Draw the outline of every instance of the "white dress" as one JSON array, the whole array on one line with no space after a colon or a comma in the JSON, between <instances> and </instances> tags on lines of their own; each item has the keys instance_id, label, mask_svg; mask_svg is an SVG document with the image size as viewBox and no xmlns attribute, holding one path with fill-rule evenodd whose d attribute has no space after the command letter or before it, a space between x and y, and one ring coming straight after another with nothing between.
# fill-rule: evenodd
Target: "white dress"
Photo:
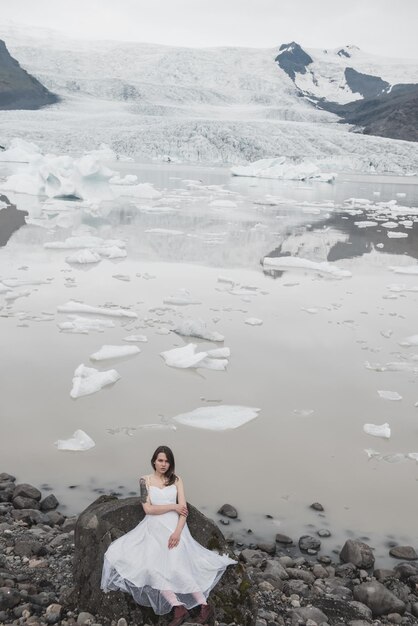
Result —
<instances>
[{"instance_id":1,"label":"white dress","mask_svg":"<svg viewBox=\"0 0 418 626\"><path fill-rule=\"evenodd\" d=\"M138 604L151 607L157 615L161 615L169 612L172 607L173 591L179 601L189 609L202 603L202 593L206 600L212 589L218 582L228 565L237 564L233 559L207 549L193 539L186 524L182 530L178 547L168 548L168 539L177 527L179 515L174 511L158 515L147 515L135 528L113 542L105 552L101 584L102 591L121 590L131 594ZM161 489L149 484L149 494L151 503L158 506L177 502L177 488L174 483Z\"/></svg>"}]
</instances>

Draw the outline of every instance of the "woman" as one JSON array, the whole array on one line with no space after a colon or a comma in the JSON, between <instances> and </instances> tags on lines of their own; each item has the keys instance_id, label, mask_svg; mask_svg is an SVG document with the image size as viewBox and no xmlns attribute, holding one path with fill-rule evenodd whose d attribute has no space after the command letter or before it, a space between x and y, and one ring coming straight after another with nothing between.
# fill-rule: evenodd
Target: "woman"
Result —
<instances>
[{"instance_id":1,"label":"woman","mask_svg":"<svg viewBox=\"0 0 418 626\"><path fill-rule=\"evenodd\" d=\"M213 614L207 602L207 597L222 575L228 565L235 564L234 560L206 549L193 539L186 523L188 512L182 480L175 474L175 463L172 451L166 446L160 446L155 451L150 461L155 473L140 478L140 495L145 517L134 529L112 543L105 554L101 586L103 591L120 590L131 593L137 604L152 607L156 614L162 615L174 608L174 616L169 626L179 626L189 615L188 610L200 604L200 614L193 622L206 624Z\"/></svg>"}]
</instances>

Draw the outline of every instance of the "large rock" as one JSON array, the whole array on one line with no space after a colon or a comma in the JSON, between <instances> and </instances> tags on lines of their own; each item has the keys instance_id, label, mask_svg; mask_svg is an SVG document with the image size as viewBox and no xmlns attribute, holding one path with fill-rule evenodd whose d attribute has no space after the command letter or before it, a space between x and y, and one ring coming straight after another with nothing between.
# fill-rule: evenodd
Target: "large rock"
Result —
<instances>
[{"instance_id":1,"label":"large rock","mask_svg":"<svg viewBox=\"0 0 418 626\"><path fill-rule=\"evenodd\" d=\"M42 496L41 492L35 487L29 484L24 483L16 485L13 493L13 499L20 497L29 498L35 500L39 502Z\"/></svg>"},{"instance_id":2,"label":"large rock","mask_svg":"<svg viewBox=\"0 0 418 626\"><path fill-rule=\"evenodd\" d=\"M399 599L381 583L377 581L372 581L360 584L354 588L354 597L356 601L361 602L371 609L374 617L391 613L398 613L403 614L405 610L405 603Z\"/></svg>"},{"instance_id":3,"label":"large rock","mask_svg":"<svg viewBox=\"0 0 418 626\"><path fill-rule=\"evenodd\" d=\"M138 497L119 500L115 497L101 496L94 502L79 516L75 530L74 578L75 588L71 601L81 609L106 618L117 620L123 616L129 623L140 625L158 621L151 609L137 606L129 594L121 592L112 592L105 594L100 590L100 584L104 554L110 543L133 528L144 518L144 513ZM240 562L238 565L229 567L220 581L211 594L210 599L215 608L217 621L229 623L233 621L243 626L254 625L257 608L255 603L253 589L245 571L245 566ZM214 549L223 553L230 553L229 547L217 526L194 507L189 504L188 526L194 539L209 549ZM168 615L157 622L162 626L167 623Z\"/></svg>"},{"instance_id":4,"label":"large rock","mask_svg":"<svg viewBox=\"0 0 418 626\"><path fill-rule=\"evenodd\" d=\"M340 553L341 560L347 563L351 563L358 567L367 569L373 567L375 560L373 553L370 547L363 542L356 540L347 540Z\"/></svg>"}]
</instances>

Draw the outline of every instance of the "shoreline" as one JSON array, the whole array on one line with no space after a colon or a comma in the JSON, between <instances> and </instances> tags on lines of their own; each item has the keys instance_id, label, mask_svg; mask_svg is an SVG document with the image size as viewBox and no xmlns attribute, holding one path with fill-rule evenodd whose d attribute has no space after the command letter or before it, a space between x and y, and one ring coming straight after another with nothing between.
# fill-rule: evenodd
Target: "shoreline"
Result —
<instances>
[{"instance_id":1,"label":"shoreline","mask_svg":"<svg viewBox=\"0 0 418 626\"><path fill-rule=\"evenodd\" d=\"M258 605L256 624L260 626L282 626L297 624L342 624L338 615L346 615L347 624L362 626L369 624L418 624L418 557L413 546L398 546L397 557L392 559L394 569L384 569L374 560L373 549L363 542L353 539L346 542L341 552L332 549L332 557L322 553L323 542L332 534L326 529L296 538L277 533L273 540L254 542L252 533L247 533L248 541L239 541L229 533L239 513L230 505L224 505L218 512L222 521L218 525L237 558L245 565ZM78 515L66 516L59 511L59 502L51 492L42 492L28 483L17 483L15 477L5 473L0 473L0 623L33 626L48 624L60 624L67 626L72 624L125 626L126 616L121 615L119 622L88 614L80 607L73 607L70 600L73 582L74 531ZM367 585L376 587L394 607L390 612L378 617L366 602L356 599ZM321 503L312 503L311 508L320 516L324 514ZM316 621L325 615L327 620ZM331 598L334 608L329 609Z\"/></svg>"}]
</instances>

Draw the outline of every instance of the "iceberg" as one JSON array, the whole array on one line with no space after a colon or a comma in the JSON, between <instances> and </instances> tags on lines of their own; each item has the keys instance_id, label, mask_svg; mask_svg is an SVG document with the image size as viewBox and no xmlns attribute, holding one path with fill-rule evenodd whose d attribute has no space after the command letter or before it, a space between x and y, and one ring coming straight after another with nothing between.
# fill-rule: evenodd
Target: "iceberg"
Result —
<instances>
[{"instance_id":1,"label":"iceberg","mask_svg":"<svg viewBox=\"0 0 418 626\"><path fill-rule=\"evenodd\" d=\"M69 396L75 399L82 396L89 395L101 390L103 388L118 381L121 378L117 371L113 369L102 372L94 368L89 368L82 364L74 371L73 386Z\"/></svg>"},{"instance_id":2,"label":"iceberg","mask_svg":"<svg viewBox=\"0 0 418 626\"><path fill-rule=\"evenodd\" d=\"M95 446L95 442L84 431L79 429L74 432L71 438L64 440L57 440L54 445L60 450L83 451L88 450Z\"/></svg>"},{"instance_id":3,"label":"iceberg","mask_svg":"<svg viewBox=\"0 0 418 626\"><path fill-rule=\"evenodd\" d=\"M332 182L336 176L334 173L322 173L317 165L311 162L304 160L298 163L292 162L284 156L279 158L265 159L258 160L246 166L236 166L231 168L231 174L237 176L289 180L315 180L321 182Z\"/></svg>"},{"instance_id":4,"label":"iceberg","mask_svg":"<svg viewBox=\"0 0 418 626\"><path fill-rule=\"evenodd\" d=\"M388 422L381 425L377 425L365 423L363 427L364 433L377 437L390 438L391 432Z\"/></svg>"},{"instance_id":5,"label":"iceberg","mask_svg":"<svg viewBox=\"0 0 418 626\"><path fill-rule=\"evenodd\" d=\"M140 353L141 350L136 346L131 346L103 345L101 349L89 356L90 360L95 361L100 361L110 359L126 357L135 355Z\"/></svg>"},{"instance_id":6,"label":"iceberg","mask_svg":"<svg viewBox=\"0 0 418 626\"><path fill-rule=\"evenodd\" d=\"M59 305L57 308L57 312L68 313L97 314L106 316L117 317L137 318L138 316L135 312L124 309L116 308L95 307L82 303L71 300L64 305Z\"/></svg>"},{"instance_id":7,"label":"iceberg","mask_svg":"<svg viewBox=\"0 0 418 626\"><path fill-rule=\"evenodd\" d=\"M260 409L251 407L228 405L221 405L214 407L200 407L190 412L177 415L173 419L177 422L187 426L214 431L223 431L231 429L235 429L258 417Z\"/></svg>"},{"instance_id":8,"label":"iceberg","mask_svg":"<svg viewBox=\"0 0 418 626\"><path fill-rule=\"evenodd\" d=\"M91 319L75 315L68 315L69 321L59 323L58 328L63 332L78 334L87 334L91 331L102 332L107 328L115 327L115 323L111 320Z\"/></svg>"},{"instance_id":9,"label":"iceberg","mask_svg":"<svg viewBox=\"0 0 418 626\"><path fill-rule=\"evenodd\" d=\"M82 249L75 253L66 257L66 262L70 264L88 264L97 263L101 261L101 257L98 253L88 249Z\"/></svg>"},{"instance_id":10,"label":"iceberg","mask_svg":"<svg viewBox=\"0 0 418 626\"><path fill-rule=\"evenodd\" d=\"M321 274L331 276L335 278L351 277L351 272L342 269L328 262L316 262L300 257L285 256L281 257L265 257L263 260L263 264L266 269L293 270L312 271Z\"/></svg>"},{"instance_id":11,"label":"iceberg","mask_svg":"<svg viewBox=\"0 0 418 626\"><path fill-rule=\"evenodd\" d=\"M199 319L195 320L191 319L184 319L179 322L173 330L176 333L182 336L187 336L205 339L209 341L220 342L224 341L224 336L216 331L209 331L206 326L206 324L203 320Z\"/></svg>"}]
</instances>

